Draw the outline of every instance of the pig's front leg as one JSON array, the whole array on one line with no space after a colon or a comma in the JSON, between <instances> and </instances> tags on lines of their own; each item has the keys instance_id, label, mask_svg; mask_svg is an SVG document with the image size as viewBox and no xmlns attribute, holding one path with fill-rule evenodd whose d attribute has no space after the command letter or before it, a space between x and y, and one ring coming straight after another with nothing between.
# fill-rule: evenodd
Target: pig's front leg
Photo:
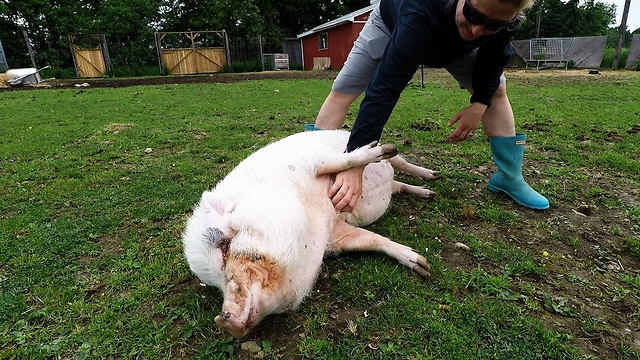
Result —
<instances>
[{"instance_id":1,"label":"pig's front leg","mask_svg":"<svg viewBox=\"0 0 640 360\"><path fill-rule=\"evenodd\" d=\"M388 144L377 146L377 140L368 145L357 149L349 153L338 154L334 155L330 158L325 158L319 161L316 170L316 175L331 174L336 173L356 167L378 162L384 159L388 159L396 156L398 152L395 146Z\"/></svg>"},{"instance_id":2,"label":"pig's front leg","mask_svg":"<svg viewBox=\"0 0 640 360\"><path fill-rule=\"evenodd\" d=\"M395 242L387 238L366 230L352 226L340 219L336 219L334 227L330 236L328 247L328 251L339 252L370 251L374 251L383 252L399 261L403 265L412 269L425 278L430 276L428 271L430 267L425 258L409 247Z\"/></svg>"}]
</instances>

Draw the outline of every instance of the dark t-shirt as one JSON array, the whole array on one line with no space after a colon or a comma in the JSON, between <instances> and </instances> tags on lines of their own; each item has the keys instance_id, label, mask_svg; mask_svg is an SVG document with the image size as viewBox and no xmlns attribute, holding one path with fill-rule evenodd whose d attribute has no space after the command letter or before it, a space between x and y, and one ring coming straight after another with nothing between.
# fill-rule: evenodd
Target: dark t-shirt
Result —
<instances>
[{"instance_id":1,"label":"dark t-shirt","mask_svg":"<svg viewBox=\"0 0 640 360\"><path fill-rule=\"evenodd\" d=\"M462 39L455 23L456 1L451 5L449 0L381 0L380 5L381 17L391 33L391 37L378 67L367 87L346 150L351 151L380 138L384 127L403 90L421 65L440 69L478 48L472 79L474 93L471 97L471 102L479 102L490 106L492 98L500 83L499 78L513 53L509 42L514 32L505 30L470 41Z\"/></svg>"}]
</instances>

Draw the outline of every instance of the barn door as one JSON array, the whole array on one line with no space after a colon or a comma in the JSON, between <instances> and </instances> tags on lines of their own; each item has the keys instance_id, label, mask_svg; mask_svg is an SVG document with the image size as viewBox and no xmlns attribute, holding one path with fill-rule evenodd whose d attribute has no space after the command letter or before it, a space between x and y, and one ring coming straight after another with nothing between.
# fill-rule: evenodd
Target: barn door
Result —
<instances>
[{"instance_id":1,"label":"barn door","mask_svg":"<svg viewBox=\"0 0 640 360\"><path fill-rule=\"evenodd\" d=\"M212 73L221 71L226 63L225 40L225 33L214 31L204 31L202 32L158 33L156 33L156 40L161 66L162 73L176 74L181 75L187 74Z\"/></svg>"},{"instance_id":2,"label":"barn door","mask_svg":"<svg viewBox=\"0 0 640 360\"><path fill-rule=\"evenodd\" d=\"M106 46L106 41L103 34L95 35L90 35L74 34L69 36L72 53L77 76L80 78L88 78L103 77L110 71L109 66L109 62L108 52Z\"/></svg>"}]
</instances>

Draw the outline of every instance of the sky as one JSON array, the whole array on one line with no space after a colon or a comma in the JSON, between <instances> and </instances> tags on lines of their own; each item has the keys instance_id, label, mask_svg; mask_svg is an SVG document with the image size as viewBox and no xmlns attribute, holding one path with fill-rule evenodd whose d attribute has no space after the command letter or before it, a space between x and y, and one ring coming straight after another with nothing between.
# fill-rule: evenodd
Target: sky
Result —
<instances>
[{"instance_id":1,"label":"sky","mask_svg":"<svg viewBox=\"0 0 640 360\"><path fill-rule=\"evenodd\" d=\"M640 27L640 0L631 0L629 12L627 19L627 29L632 32ZM599 2L610 4L612 3L617 5L616 14L616 22L613 26L619 26L621 22L622 16L624 10L625 0L599 0Z\"/></svg>"}]
</instances>

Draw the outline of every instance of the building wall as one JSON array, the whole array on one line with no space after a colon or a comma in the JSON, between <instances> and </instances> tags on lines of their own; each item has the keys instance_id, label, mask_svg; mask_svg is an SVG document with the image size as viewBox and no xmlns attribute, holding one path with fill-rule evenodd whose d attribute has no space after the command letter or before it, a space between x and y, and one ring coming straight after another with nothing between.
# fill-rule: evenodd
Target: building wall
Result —
<instances>
[{"instance_id":1,"label":"building wall","mask_svg":"<svg viewBox=\"0 0 640 360\"><path fill-rule=\"evenodd\" d=\"M312 70L314 65L314 57L327 57L331 58L330 69L341 69L357 37L364 26L364 23L358 22L346 24L329 29L325 31L312 34L302 38L304 70ZM319 50L319 35L327 33L327 42L328 48L324 50ZM358 21L367 21L369 13L355 18Z\"/></svg>"}]
</instances>

